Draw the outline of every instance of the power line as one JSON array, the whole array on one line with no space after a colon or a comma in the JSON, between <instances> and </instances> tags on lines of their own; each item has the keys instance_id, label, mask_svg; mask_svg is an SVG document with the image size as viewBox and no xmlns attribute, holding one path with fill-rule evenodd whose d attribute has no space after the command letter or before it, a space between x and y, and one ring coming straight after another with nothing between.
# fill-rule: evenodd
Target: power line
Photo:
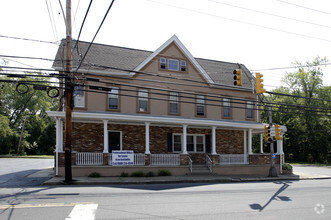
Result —
<instances>
[{"instance_id":1,"label":"power line","mask_svg":"<svg viewBox=\"0 0 331 220\"><path fill-rule=\"evenodd\" d=\"M92 3L93 1L94 0L90 0L90 2L88 6L88 8L86 12L82 23L80 29L77 40L76 42L77 42L75 46L75 48L78 44L82 30L85 23L85 21L87 17L89 11Z\"/></svg>"},{"instance_id":2,"label":"power line","mask_svg":"<svg viewBox=\"0 0 331 220\"><path fill-rule=\"evenodd\" d=\"M53 13L51 13L49 8L48 1L49 0L45 0L45 1L47 8L48 15L50 20L51 26L53 33L55 41L59 40L58 39L57 32L54 20Z\"/></svg>"},{"instance_id":3,"label":"power line","mask_svg":"<svg viewBox=\"0 0 331 220\"><path fill-rule=\"evenodd\" d=\"M84 60L89 50L95 39L103 24L113 4L115 0L112 0L111 4L110 4L102 21L99 26L99 27L96 32L86 51L82 59L76 69L76 73L77 72Z\"/></svg>"},{"instance_id":4,"label":"power line","mask_svg":"<svg viewBox=\"0 0 331 220\"><path fill-rule=\"evenodd\" d=\"M273 92L268 92L268 91L265 93L276 95L286 96L296 98L301 98L313 100L324 101L331 102L331 100L327 100L318 98L314 98L301 96L295 95L286 94Z\"/></svg>"},{"instance_id":5,"label":"power line","mask_svg":"<svg viewBox=\"0 0 331 220\"><path fill-rule=\"evenodd\" d=\"M331 40L324 38L317 37L298 33L284 30L266 26L248 22L241 20L230 18L212 14L205 12L200 11L177 6L165 3L158 2L151 0L146 0L157 4L159 4L164 5L170 7L176 8L192 12L209 16L214 17L221 19L228 20L234 22L240 23L248 25L271 30L288 34L299 36L312 39L324 41L330 43L331 43Z\"/></svg>"},{"instance_id":6,"label":"power line","mask_svg":"<svg viewBox=\"0 0 331 220\"><path fill-rule=\"evenodd\" d=\"M59 43L57 42L48 41L33 39L27 38L17 37L2 35L0 35L0 37L10 39L20 40L31 41L41 43L45 43L59 45Z\"/></svg>"},{"instance_id":7,"label":"power line","mask_svg":"<svg viewBox=\"0 0 331 220\"><path fill-rule=\"evenodd\" d=\"M307 21L305 21L297 19L284 16L279 15L266 12L253 9L230 4L228 3L221 2L213 0L209 0L207 1L213 2L219 4L225 5L231 7L237 8L262 14L266 15L280 18L288 20L290 20L307 24L312 25L328 28L331 28L331 26L320 24L315 23Z\"/></svg>"},{"instance_id":8,"label":"power line","mask_svg":"<svg viewBox=\"0 0 331 220\"><path fill-rule=\"evenodd\" d=\"M289 69L298 68L309 67L309 65L296 65L298 66L282 67L278 67L268 68L262 69L258 69L250 70L253 72L264 71L269 70L267 71L276 70ZM315 64L312 66L324 66L331 65L331 63L322 63L320 64L315 65Z\"/></svg>"},{"instance_id":9,"label":"power line","mask_svg":"<svg viewBox=\"0 0 331 220\"><path fill-rule=\"evenodd\" d=\"M304 6L289 2L281 0L276 0L276 1L287 4L298 7L313 11L329 15L331 15L331 13L327 12L312 8Z\"/></svg>"}]
</instances>

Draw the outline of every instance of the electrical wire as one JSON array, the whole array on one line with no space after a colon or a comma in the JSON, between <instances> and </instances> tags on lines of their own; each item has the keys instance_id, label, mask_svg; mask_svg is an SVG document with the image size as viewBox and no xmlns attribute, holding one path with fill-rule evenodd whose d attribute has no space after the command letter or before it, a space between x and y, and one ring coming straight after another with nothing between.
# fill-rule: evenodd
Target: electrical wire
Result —
<instances>
[{"instance_id":1,"label":"electrical wire","mask_svg":"<svg viewBox=\"0 0 331 220\"><path fill-rule=\"evenodd\" d=\"M327 12L323 11L308 7L304 6L289 2L281 0L276 0L276 1L287 4L298 7L313 11L321 13L328 15L331 15L331 13L329 12Z\"/></svg>"},{"instance_id":2,"label":"electrical wire","mask_svg":"<svg viewBox=\"0 0 331 220\"><path fill-rule=\"evenodd\" d=\"M1 38L13 39L18 40L33 41L33 42L44 43L59 45L59 43L57 42L48 41L33 39L27 38L17 37L2 35L0 35Z\"/></svg>"},{"instance_id":3,"label":"electrical wire","mask_svg":"<svg viewBox=\"0 0 331 220\"><path fill-rule=\"evenodd\" d=\"M94 41L102 26L109 12L112 7L114 2L116 1L114 0L112 0L111 4L110 4L102 21L99 26L99 27L96 32L86 51L80 62L75 71L76 72L78 71L84 60L88 52Z\"/></svg>"}]
</instances>

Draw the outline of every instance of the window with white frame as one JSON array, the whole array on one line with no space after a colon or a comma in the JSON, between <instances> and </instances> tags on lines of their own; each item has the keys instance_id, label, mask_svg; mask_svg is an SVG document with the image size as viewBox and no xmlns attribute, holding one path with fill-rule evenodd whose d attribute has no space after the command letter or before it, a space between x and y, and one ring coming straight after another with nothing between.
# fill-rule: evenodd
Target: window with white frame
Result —
<instances>
[{"instance_id":1,"label":"window with white frame","mask_svg":"<svg viewBox=\"0 0 331 220\"><path fill-rule=\"evenodd\" d=\"M173 59L168 59L168 70L179 71L179 60Z\"/></svg>"},{"instance_id":2,"label":"window with white frame","mask_svg":"<svg viewBox=\"0 0 331 220\"><path fill-rule=\"evenodd\" d=\"M196 98L196 109L197 107L196 111L198 116L204 116L205 114L205 99L203 95L197 95Z\"/></svg>"},{"instance_id":3,"label":"window with white frame","mask_svg":"<svg viewBox=\"0 0 331 220\"><path fill-rule=\"evenodd\" d=\"M226 98L223 98L223 117L231 117L231 112L230 99Z\"/></svg>"},{"instance_id":4,"label":"window with white frame","mask_svg":"<svg viewBox=\"0 0 331 220\"><path fill-rule=\"evenodd\" d=\"M181 70L182 72L186 72L186 67L187 69L186 65L186 61L185 60L181 60Z\"/></svg>"},{"instance_id":5,"label":"window with white frame","mask_svg":"<svg viewBox=\"0 0 331 220\"><path fill-rule=\"evenodd\" d=\"M179 114L179 96L177 92L170 92L169 97L170 95L169 99L169 103L170 107L169 108L170 114Z\"/></svg>"},{"instance_id":6,"label":"window with white frame","mask_svg":"<svg viewBox=\"0 0 331 220\"><path fill-rule=\"evenodd\" d=\"M199 153L204 153L205 151L205 135L199 134L187 134L186 139L187 137L187 150L188 152ZM173 151L176 152L181 152L182 150L182 134L173 134Z\"/></svg>"},{"instance_id":7,"label":"window with white frame","mask_svg":"<svg viewBox=\"0 0 331 220\"><path fill-rule=\"evenodd\" d=\"M253 101L247 101L247 108L246 106L247 110L247 118L252 119L254 118L254 106Z\"/></svg>"},{"instance_id":8,"label":"window with white frame","mask_svg":"<svg viewBox=\"0 0 331 220\"><path fill-rule=\"evenodd\" d=\"M110 92L108 94L108 108L114 110L120 109L119 108L119 92L118 88L114 87L112 87Z\"/></svg>"},{"instance_id":9,"label":"window with white frame","mask_svg":"<svg viewBox=\"0 0 331 220\"><path fill-rule=\"evenodd\" d=\"M141 112L148 112L148 90L142 89L141 88L138 92L138 111Z\"/></svg>"},{"instance_id":10,"label":"window with white frame","mask_svg":"<svg viewBox=\"0 0 331 220\"><path fill-rule=\"evenodd\" d=\"M160 69L166 69L166 58L160 58Z\"/></svg>"},{"instance_id":11,"label":"window with white frame","mask_svg":"<svg viewBox=\"0 0 331 220\"><path fill-rule=\"evenodd\" d=\"M76 85L74 88L74 95L73 93L74 99L74 106L80 108L84 108L85 106L85 95L84 86L82 85Z\"/></svg>"}]
</instances>

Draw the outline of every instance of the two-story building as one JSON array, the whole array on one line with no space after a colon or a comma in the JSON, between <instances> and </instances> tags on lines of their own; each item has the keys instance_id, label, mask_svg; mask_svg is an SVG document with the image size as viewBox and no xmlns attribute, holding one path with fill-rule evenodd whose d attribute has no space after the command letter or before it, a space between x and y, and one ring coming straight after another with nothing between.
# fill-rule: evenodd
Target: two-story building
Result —
<instances>
[{"instance_id":1,"label":"two-story building","mask_svg":"<svg viewBox=\"0 0 331 220\"><path fill-rule=\"evenodd\" d=\"M100 44L92 44L83 62L82 58L89 46L88 42L72 41L73 53L73 70L77 69L74 79L75 85L74 98L72 144L72 168L73 176L87 175L95 171L104 176L117 176L124 172L129 173L138 170L147 172L168 169L175 175L181 175L193 172L196 164L203 164L209 172L216 174L267 174L270 166L270 154L252 154L252 134L260 134L262 152L264 125L260 123L259 100L254 91L254 75L242 64L195 58L175 35L153 52ZM64 175L64 123L65 113L62 109L47 113L56 120L56 175ZM61 73L64 69L65 51L65 41L63 41L57 53L53 68ZM114 162L114 157L118 158L117 151L130 152L131 163L125 165ZM242 86L234 86L233 71L240 68L242 72ZM277 153L283 153L280 146Z\"/></svg>"}]
</instances>

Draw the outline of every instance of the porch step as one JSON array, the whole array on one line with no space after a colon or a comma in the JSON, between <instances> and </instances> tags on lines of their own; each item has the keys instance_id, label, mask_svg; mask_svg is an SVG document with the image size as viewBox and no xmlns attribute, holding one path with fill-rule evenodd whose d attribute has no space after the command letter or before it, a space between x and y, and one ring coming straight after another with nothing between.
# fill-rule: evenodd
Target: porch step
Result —
<instances>
[{"instance_id":1,"label":"porch step","mask_svg":"<svg viewBox=\"0 0 331 220\"><path fill-rule=\"evenodd\" d=\"M211 174L209 168L204 164L194 164L192 167L192 171L191 175L209 175Z\"/></svg>"}]
</instances>

